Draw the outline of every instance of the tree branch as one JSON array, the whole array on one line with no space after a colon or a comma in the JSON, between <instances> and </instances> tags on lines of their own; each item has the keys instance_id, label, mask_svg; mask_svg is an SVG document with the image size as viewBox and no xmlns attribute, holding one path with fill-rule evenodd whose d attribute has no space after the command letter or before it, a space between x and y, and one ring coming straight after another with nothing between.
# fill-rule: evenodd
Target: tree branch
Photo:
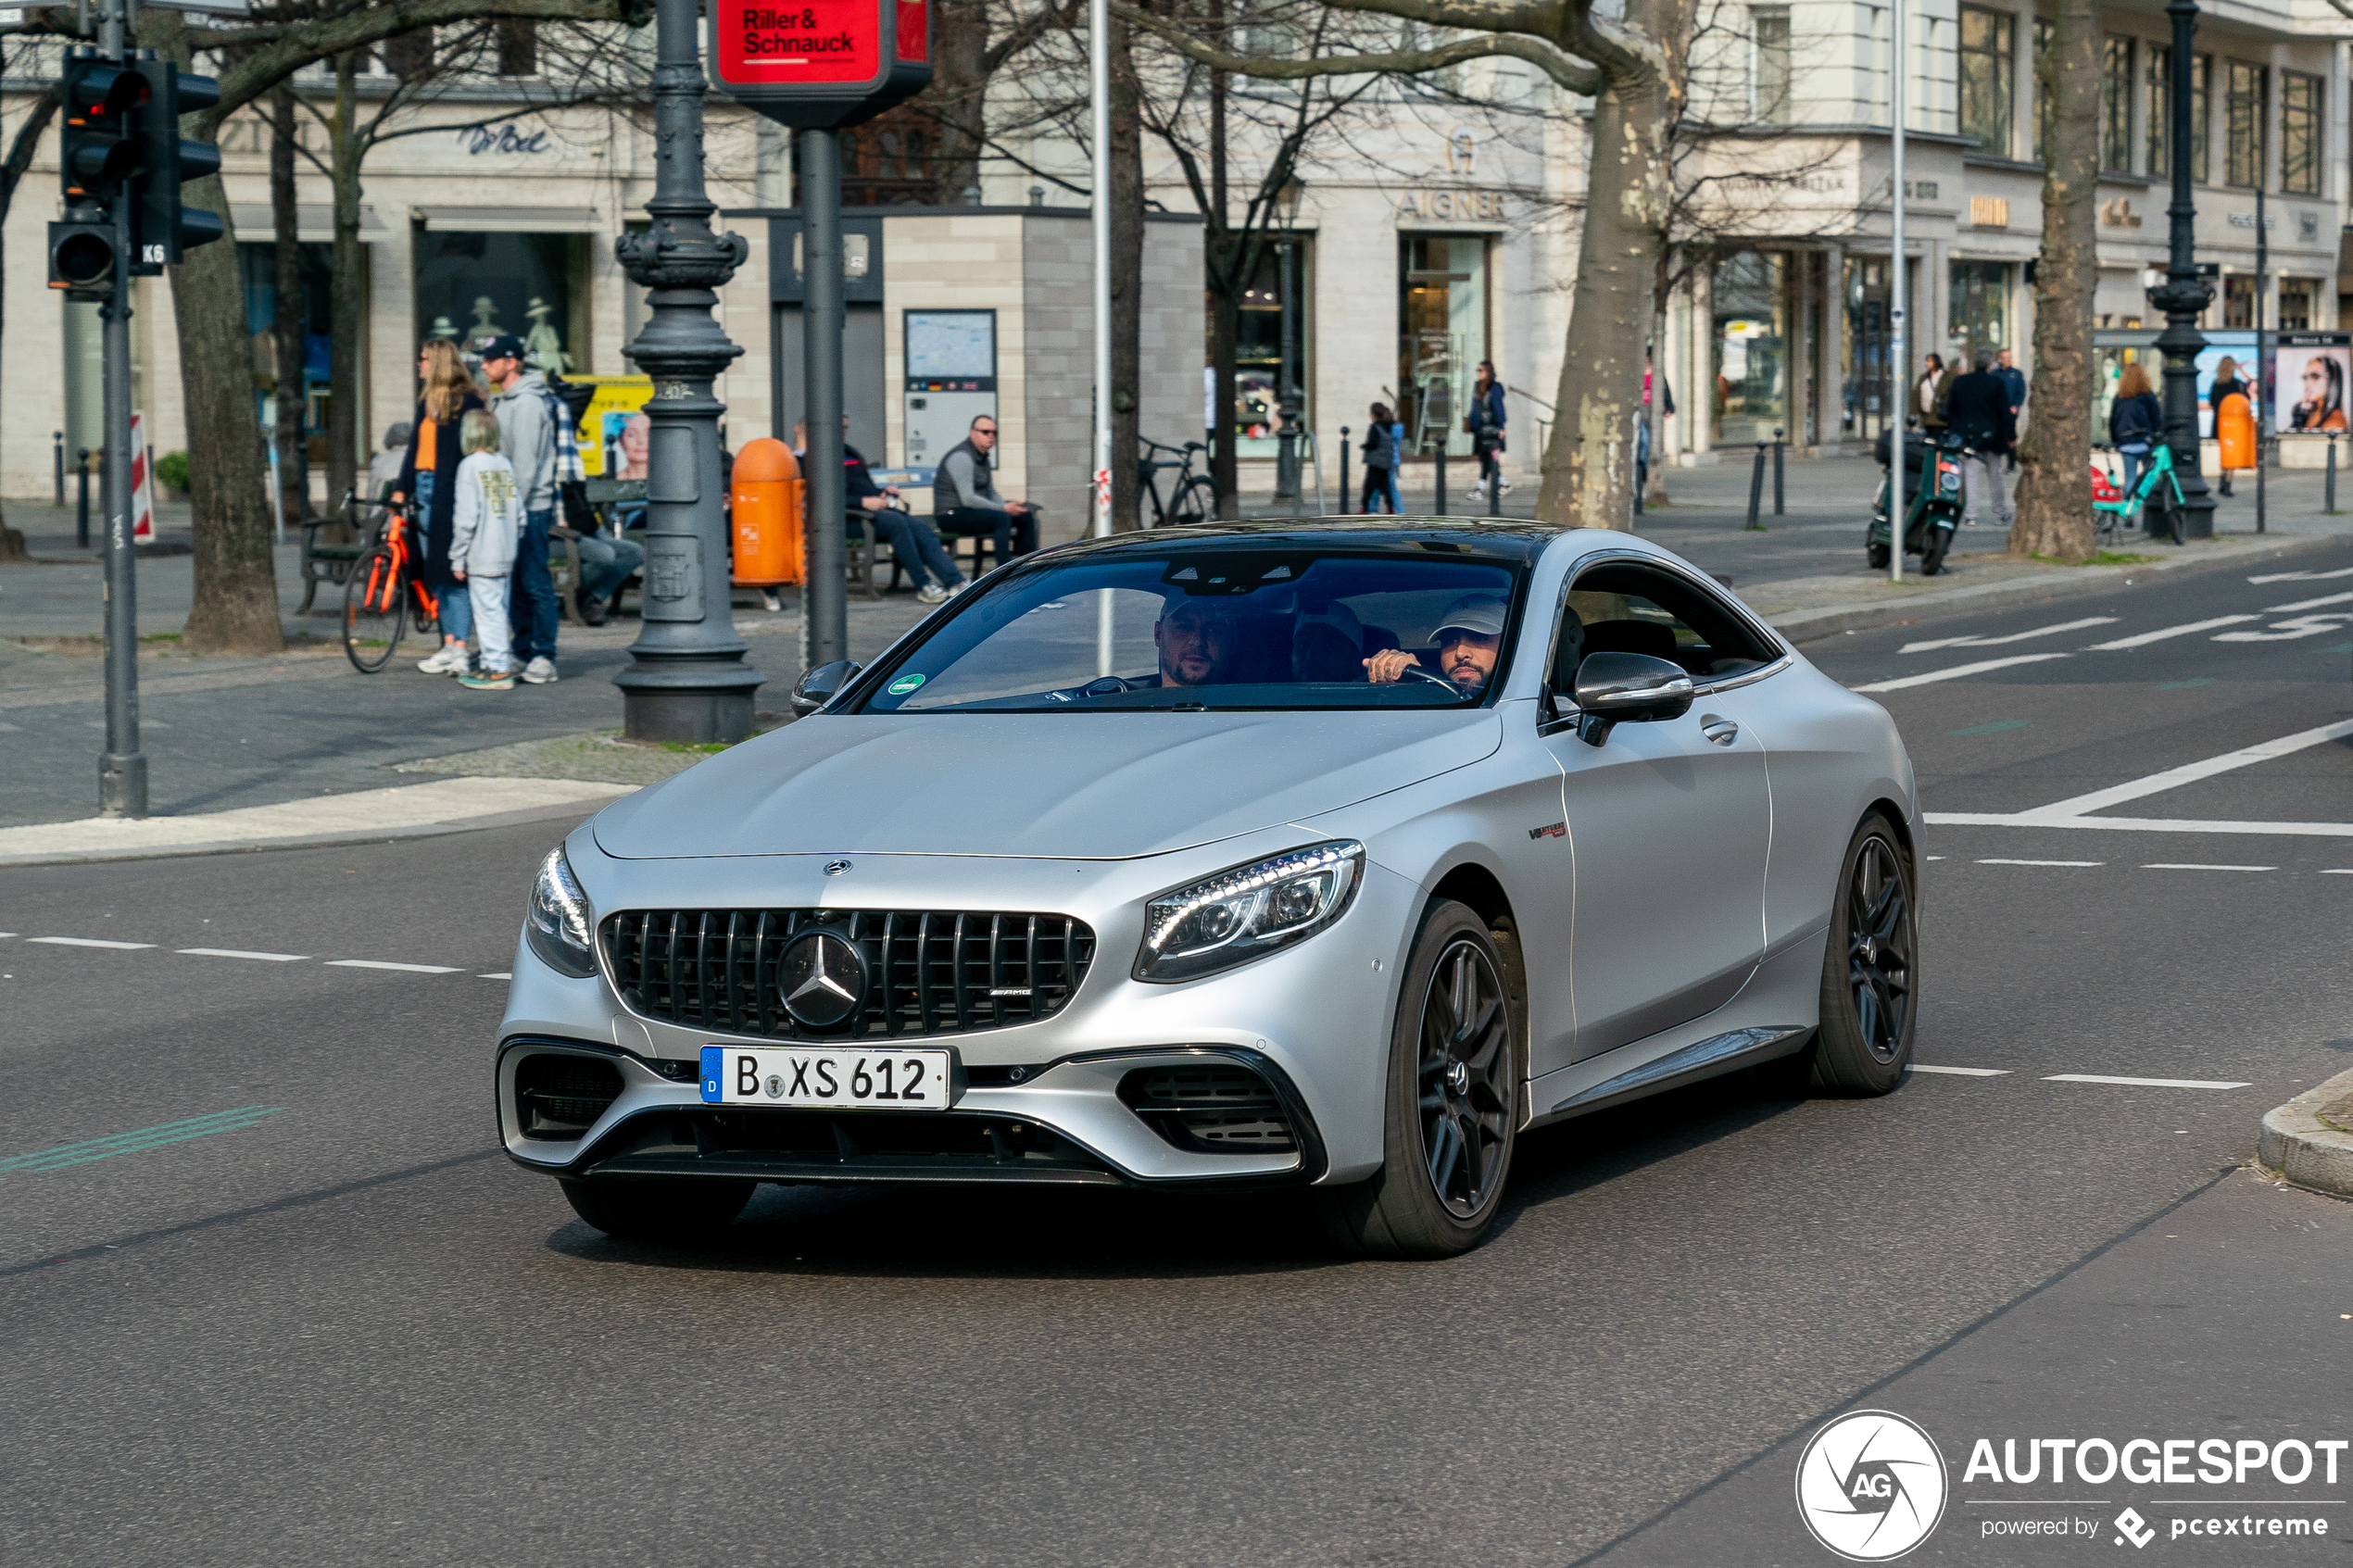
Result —
<instances>
[{"instance_id":1,"label":"tree branch","mask_svg":"<svg viewBox=\"0 0 2353 1568\"><path fill-rule=\"evenodd\" d=\"M1566 90L1589 96L1601 91L1602 75L1536 37L1520 34L1491 34L1428 49L1326 56L1299 60L1278 60L1227 53L1203 44L1176 23L1151 15L1123 0L1111 0L1110 12L1128 24L1151 32L1186 58L1211 68L1264 80L1291 81L1365 74L1422 74L1474 58L1516 57L1536 65Z\"/></svg>"},{"instance_id":2,"label":"tree branch","mask_svg":"<svg viewBox=\"0 0 2353 1568\"><path fill-rule=\"evenodd\" d=\"M0 220L6 220L16 193L33 158L39 142L61 104L60 88L53 82L33 101L10 146L4 164L0 164Z\"/></svg>"}]
</instances>

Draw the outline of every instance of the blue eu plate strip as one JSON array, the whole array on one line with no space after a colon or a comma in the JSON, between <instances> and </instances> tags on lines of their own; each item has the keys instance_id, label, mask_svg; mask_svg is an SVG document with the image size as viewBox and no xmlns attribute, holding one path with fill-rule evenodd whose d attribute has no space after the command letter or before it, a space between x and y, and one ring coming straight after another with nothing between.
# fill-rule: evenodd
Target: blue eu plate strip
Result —
<instances>
[{"instance_id":1,"label":"blue eu plate strip","mask_svg":"<svg viewBox=\"0 0 2353 1568\"><path fill-rule=\"evenodd\" d=\"M705 1046L700 1052L700 1097L704 1102L715 1104L722 1102L721 1085L724 1048L716 1046Z\"/></svg>"}]
</instances>

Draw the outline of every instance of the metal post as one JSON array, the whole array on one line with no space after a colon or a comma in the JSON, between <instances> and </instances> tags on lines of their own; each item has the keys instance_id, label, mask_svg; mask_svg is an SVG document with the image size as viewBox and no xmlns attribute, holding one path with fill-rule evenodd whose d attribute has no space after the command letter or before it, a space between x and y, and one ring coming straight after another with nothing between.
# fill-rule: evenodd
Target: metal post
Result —
<instances>
[{"instance_id":1,"label":"metal post","mask_svg":"<svg viewBox=\"0 0 2353 1568\"><path fill-rule=\"evenodd\" d=\"M1447 474L1447 442L1449 433L1441 432L1441 438L1435 455L1435 491L1433 515L1442 517L1448 514Z\"/></svg>"},{"instance_id":2,"label":"metal post","mask_svg":"<svg viewBox=\"0 0 2353 1568\"><path fill-rule=\"evenodd\" d=\"M2266 533L2266 480L2264 458L2264 428L2261 414L2261 400L2267 368L2267 333L2265 329L2268 258L2268 235L2264 192L2259 184L2256 194L2257 241L2257 282L2254 308L2254 322L2257 339L2255 390L2256 484L2256 533Z\"/></svg>"},{"instance_id":3,"label":"metal post","mask_svg":"<svg viewBox=\"0 0 2353 1568\"><path fill-rule=\"evenodd\" d=\"M840 138L835 130L802 130L799 141L804 262L804 408L806 411L805 517L804 668L813 668L848 658L845 517L848 506L843 445L843 334L846 325L840 208Z\"/></svg>"},{"instance_id":4,"label":"metal post","mask_svg":"<svg viewBox=\"0 0 2353 1568\"><path fill-rule=\"evenodd\" d=\"M1113 182L1108 0L1088 0L1088 30L1090 134L1092 142L1090 235L1092 258L1093 392L1092 532L1100 538L1112 533L1114 355L1112 253L1112 197ZM1114 657L1114 595L1108 587L1097 595L1097 676L1110 676ZM1139 453L1132 447L1126 459L1134 463Z\"/></svg>"},{"instance_id":5,"label":"metal post","mask_svg":"<svg viewBox=\"0 0 2353 1568\"><path fill-rule=\"evenodd\" d=\"M2171 161L2171 200L2169 206L2170 250L2166 282L2147 292L2150 305L2167 317L2167 326L2155 344L2164 358L2166 433L2183 501L2176 532L2183 538L2211 537L2215 502L2200 471L2201 453L2196 411L2196 357L2207 345L2196 322L2213 297L2213 287L2197 273L2195 258L2195 203L2191 177L2192 106L2190 82L2198 6L2191 0L2171 0L2166 12L2172 19L2171 80L2169 85L2170 146L2175 150Z\"/></svg>"},{"instance_id":6,"label":"metal post","mask_svg":"<svg viewBox=\"0 0 2353 1568\"><path fill-rule=\"evenodd\" d=\"M2337 515L2336 499L2337 451L2335 433L2329 433L2327 442L2324 484L2324 508L2326 514L2332 517Z\"/></svg>"},{"instance_id":7,"label":"metal post","mask_svg":"<svg viewBox=\"0 0 2353 1568\"><path fill-rule=\"evenodd\" d=\"M1496 458L1492 473L1488 477L1487 485L1488 515L1491 518L1500 516L1500 496L1502 489L1502 473L1500 457Z\"/></svg>"},{"instance_id":8,"label":"metal post","mask_svg":"<svg viewBox=\"0 0 2353 1568\"><path fill-rule=\"evenodd\" d=\"M1778 517L1785 514L1784 463L1784 428L1776 426L1774 433L1772 469L1773 493L1773 515Z\"/></svg>"},{"instance_id":9,"label":"metal post","mask_svg":"<svg viewBox=\"0 0 2353 1568\"><path fill-rule=\"evenodd\" d=\"M1291 516L1298 517L1301 493L1297 432L1301 406L1296 379L1296 305L1293 266L1295 248L1289 237L1277 242L1280 300L1281 354L1278 401L1277 458L1275 499L1292 501Z\"/></svg>"},{"instance_id":10,"label":"metal post","mask_svg":"<svg viewBox=\"0 0 2353 1568\"><path fill-rule=\"evenodd\" d=\"M1894 488L1899 504L1891 508L1890 581L1903 581L1905 532L1900 515L1902 455L1912 406L1908 358L1906 249L1906 83L1908 69L1906 36L1907 0L1897 0L1892 10L1891 107L1892 110L1892 226L1890 272L1890 387L1894 403L1891 440L1897 458L1894 467L1899 477Z\"/></svg>"},{"instance_id":11,"label":"metal post","mask_svg":"<svg viewBox=\"0 0 2353 1568\"><path fill-rule=\"evenodd\" d=\"M77 461L77 547L87 550L90 546L90 452L88 448L79 448Z\"/></svg>"},{"instance_id":12,"label":"metal post","mask_svg":"<svg viewBox=\"0 0 2353 1568\"><path fill-rule=\"evenodd\" d=\"M1351 432L1349 426L1344 425L1339 428L1341 438L1340 474L1340 498L1341 502L1340 512L1345 515L1353 508L1351 499L1349 445Z\"/></svg>"},{"instance_id":13,"label":"metal post","mask_svg":"<svg viewBox=\"0 0 2353 1568\"><path fill-rule=\"evenodd\" d=\"M148 814L147 765L140 746L136 659L137 646L135 548L131 534L131 321L133 197L126 188L112 202L118 258L112 292L102 306L105 445L102 494L105 532L105 615L106 748L99 764L100 815L142 819ZM119 0L107 9L101 26L101 49L110 58L124 59L132 27L132 0Z\"/></svg>"},{"instance_id":14,"label":"metal post","mask_svg":"<svg viewBox=\"0 0 2353 1568\"><path fill-rule=\"evenodd\" d=\"M64 432L53 432L53 458L55 505L61 509L65 504L65 460Z\"/></svg>"},{"instance_id":15,"label":"metal post","mask_svg":"<svg viewBox=\"0 0 2353 1568\"><path fill-rule=\"evenodd\" d=\"M1759 517L1766 470L1768 443L1759 439L1755 444L1755 454L1753 468L1745 526L1746 530L1764 531Z\"/></svg>"},{"instance_id":16,"label":"metal post","mask_svg":"<svg viewBox=\"0 0 2353 1568\"><path fill-rule=\"evenodd\" d=\"M657 0L657 64L653 74L656 172L648 229L618 237L615 257L633 282L649 290L650 320L626 352L655 384L645 409L651 421L642 623L629 667L613 678L624 694L624 734L631 739L700 744L738 740L750 734L760 673L743 660L748 647L734 633L730 603L730 549L718 425L725 407L713 396L712 382L742 350L729 341L714 316L717 294L749 254L741 236L713 234L702 166L704 77L699 60L698 0ZM843 513L821 511L812 495L809 554L817 583L829 561L835 594L842 592ZM838 418L826 423L811 408L812 459L819 441L830 441L834 461L811 475L811 487L841 486ZM838 302L838 237L830 249L807 247L810 306L830 270ZM812 356L825 339L812 323L808 337ZM813 182L804 168L803 191Z\"/></svg>"}]
</instances>

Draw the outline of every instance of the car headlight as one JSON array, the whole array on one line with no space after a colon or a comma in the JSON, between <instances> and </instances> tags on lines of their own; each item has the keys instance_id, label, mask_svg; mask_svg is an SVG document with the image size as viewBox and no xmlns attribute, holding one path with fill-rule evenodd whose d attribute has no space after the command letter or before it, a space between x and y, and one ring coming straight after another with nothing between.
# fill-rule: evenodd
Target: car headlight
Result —
<instances>
[{"instance_id":1,"label":"car headlight","mask_svg":"<svg viewBox=\"0 0 2353 1568\"><path fill-rule=\"evenodd\" d=\"M539 869L532 893L525 928L531 949L547 965L571 977L585 977L596 972L590 907L560 847L550 851Z\"/></svg>"},{"instance_id":2,"label":"car headlight","mask_svg":"<svg viewBox=\"0 0 2353 1568\"><path fill-rule=\"evenodd\" d=\"M1139 981L1165 983L1187 980L1244 963L1308 937L1333 923L1347 908L1361 879L1365 852L1361 842L1335 840L1243 865L1156 897L1148 903L1145 935L1131 973Z\"/></svg>"}]
</instances>

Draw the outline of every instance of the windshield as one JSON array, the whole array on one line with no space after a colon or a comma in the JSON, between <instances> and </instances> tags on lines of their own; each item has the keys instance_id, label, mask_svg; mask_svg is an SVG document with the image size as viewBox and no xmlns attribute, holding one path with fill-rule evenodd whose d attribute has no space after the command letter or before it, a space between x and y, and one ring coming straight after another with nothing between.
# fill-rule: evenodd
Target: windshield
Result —
<instances>
[{"instance_id":1,"label":"windshield","mask_svg":"<svg viewBox=\"0 0 2353 1568\"><path fill-rule=\"evenodd\" d=\"M1492 561L1299 547L1245 547L1222 540L1217 545L1090 555L1004 578L883 671L861 710L872 712L1239 709L1443 708L1477 705L1499 685L1517 569Z\"/></svg>"}]
</instances>

